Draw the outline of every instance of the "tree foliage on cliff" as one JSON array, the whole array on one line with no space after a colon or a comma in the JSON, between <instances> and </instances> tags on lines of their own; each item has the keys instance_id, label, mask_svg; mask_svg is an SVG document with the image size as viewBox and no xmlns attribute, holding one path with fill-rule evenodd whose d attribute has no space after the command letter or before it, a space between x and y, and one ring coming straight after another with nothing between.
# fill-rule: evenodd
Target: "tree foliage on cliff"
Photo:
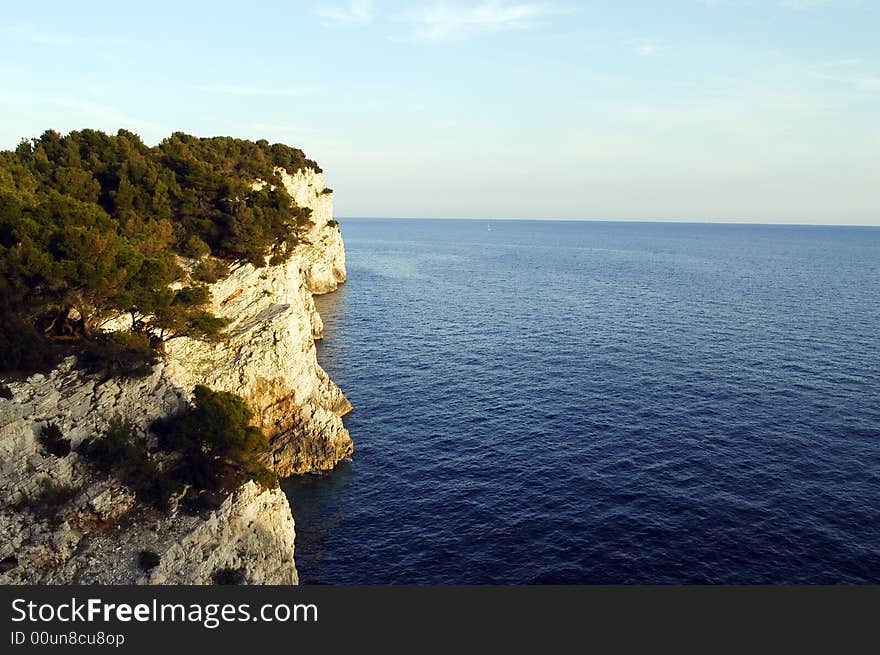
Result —
<instances>
[{"instance_id":1,"label":"tree foliage on cliff","mask_svg":"<svg viewBox=\"0 0 880 655\"><path fill-rule=\"evenodd\" d=\"M183 412L154 421L150 428L158 438L159 450L151 449L149 443L132 422L118 415L112 418L103 434L86 440L79 445L78 453L100 471L112 474L133 490L139 499L166 511L171 507L173 498L181 499L187 487L198 496L200 492L228 492L250 479L269 489L277 485L277 476L264 465L269 456L268 440L261 429L250 424L253 414L241 397L231 393L218 391L199 385L194 388L194 405ZM50 444L60 457L59 448L66 444L65 456L70 450L69 441L59 445L61 431ZM41 439L47 449L48 438ZM53 432L49 426L44 432Z\"/></svg>"},{"instance_id":2,"label":"tree foliage on cliff","mask_svg":"<svg viewBox=\"0 0 880 655\"><path fill-rule=\"evenodd\" d=\"M275 166L293 172L306 166L321 170L298 149L261 140L254 142L226 137L198 138L177 132L150 149L133 133L121 129L115 136L92 130L83 130L63 136L53 130L0 155L0 369L38 368L55 354L46 337L76 339L91 336L106 318L129 312L136 331L160 340L182 335L201 337L215 335L223 324L204 310L207 297L203 287L192 286L173 292L168 285L185 278L175 256L213 257L205 261L249 262L262 267L267 255L283 261L309 221L309 209L296 207L275 174ZM257 178L269 182L257 191L251 186Z\"/></svg>"},{"instance_id":3,"label":"tree foliage on cliff","mask_svg":"<svg viewBox=\"0 0 880 655\"><path fill-rule=\"evenodd\" d=\"M200 488L235 487L245 480L252 479L266 486L275 486L276 477L264 464L270 450L268 440L261 429L250 424L254 414L241 397L228 392L216 391L199 384L194 390L194 406L189 411L156 421L152 427L164 449L178 452L183 455L179 472L181 478Z\"/></svg>"}]
</instances>

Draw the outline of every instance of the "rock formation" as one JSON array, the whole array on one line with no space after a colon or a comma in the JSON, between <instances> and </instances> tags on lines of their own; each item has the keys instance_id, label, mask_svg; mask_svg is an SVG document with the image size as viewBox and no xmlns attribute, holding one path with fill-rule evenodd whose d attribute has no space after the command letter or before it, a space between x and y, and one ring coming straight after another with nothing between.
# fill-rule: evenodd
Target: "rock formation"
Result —
<instances>
[{"instance_id":1,"label":"rock formation","mask_svg":"<svg viewBox=\"0 0 880 655\"><path fill-rule=\"evenodd\" d=\"M354 450L341 418L352 406L317 363L315 341L322 336L322 323L311 294L331 291L346 279L345 254L339 226L332 218L332 198L321 174L305 168L292 175L280 170L281 180L298 206L311 208L313 224L286 263L256 269L250 264L234 267L229 276L211 285L213 313L230 319L227 338L212 344L182 337L168 342L162 362L146 378L105 380L86 376L75 369L72 357L50 373L7 384L13 398L0 401L0 583L86 583L209 584L224 570L252 584L292 584L298 582L294 561L294 523L286 497L280 489L262 489L250 481L211 507L181 508L166 514L142 504L119 480L96 473L75 450L82 441L101 434L115 415L129 420L149 439L148 423L185 407L196 383L238 394L247 400L272 447L271 467L282 477L314 469L329 469ZM42 428L55 424L74 449L67 455L52 455L38 442ZM155 553L159 561L141 565L141 552Z\"/></svg>"}]
</instances>

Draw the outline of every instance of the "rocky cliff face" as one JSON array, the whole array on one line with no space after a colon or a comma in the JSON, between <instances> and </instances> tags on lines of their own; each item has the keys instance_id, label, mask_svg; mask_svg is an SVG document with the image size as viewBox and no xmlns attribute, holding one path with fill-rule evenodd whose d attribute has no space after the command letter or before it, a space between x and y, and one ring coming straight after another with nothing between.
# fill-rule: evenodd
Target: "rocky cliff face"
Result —
<instances>
[{"instance_id":1,"label":"rocky cliff face","mask_svg":"<svg viewBox=\"0 0 880 655\"><path fill-rule=\"evenodd\" d=\"M247 400L272 443L272 466L281 477L314 469L329 469L353 451L352 441L340 418L352 407L316 361L315 339L322 337L322 324L311 294L334 290L346 277L344 247L338 226L332 219L332 200L321 175L307 169L290 176L282 171L282 181L298 205L312 208L313 225L285 264L257 269L245 264L211 287L214 313L231 319L226 340L211 344L184 338L168 341L164 359L146 379L100 381L75 371L72 358L47 376L36 375L23 382L9 382L13 398L0 400L0 583L209 583L219 570L235 571L251 584L296 584L294 561L294 524L286 497L279 489L263 490L250 482L214 506L160 513L136 501L130 490L116 480L99 475L74 451L84 439L101 434L116 414L133 422L144 435L151 420L184 408L196 383L236 393ZM51 422L75 449L62 457L48 453L39 443L40 430ZM160 560L146 572L137 563L142 550L155 552Z\"/></svg>"}]
</instances>

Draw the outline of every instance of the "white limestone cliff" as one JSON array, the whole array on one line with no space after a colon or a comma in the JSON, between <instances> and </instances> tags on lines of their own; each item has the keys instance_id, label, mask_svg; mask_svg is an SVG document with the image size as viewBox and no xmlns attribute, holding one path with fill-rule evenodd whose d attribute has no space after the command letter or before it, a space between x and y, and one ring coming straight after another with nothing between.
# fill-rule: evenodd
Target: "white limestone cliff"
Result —
<instances>
[{"instance_id":1,"label":"white limestone cliff","mask_svg":"<svg viewBox=\"0 0 880 655\"><path fill-rule=\"evenodd\" d=\"M117 480L100 476L74 451L84 439L102 434L113 416L125 417L147 436L150 421L186 407L195 384L241 394L255 412L255 419L271 439L272 467L281 477L314 469L329 469L353 452L353 444L340 419L352 406L317 362L315 343L324 329L311 294L331 291L346 279L345 256L341 233L332 216L332 198L321 174L307 168L292 175L280 170L280 178L297 205L311 208L313 224L285 264L257 269L248 264L234 268L228 277L211 286L213 312L230 320L227 338L212 344L181 337L168 342L163 360L147 378L131 380L89 378L74 369L72 357L51 373L8 384L13 399L0 398L0 576L0 583L164 583L207 584L219 569L239 570L245 582L257 584L296 584L294 560L294 521L285 495L279 489L265 490L250 482L213 507L192 514L182 510L165 514L143 505ZM41 428L50 423L56 424L75 449L62 458L48 453L37 442ZM46 489L63 490L50 517L20 509L46 496ZM160 562L146 573L136 562L141 549L157 553Z\"/></svg>"}]
</instances>

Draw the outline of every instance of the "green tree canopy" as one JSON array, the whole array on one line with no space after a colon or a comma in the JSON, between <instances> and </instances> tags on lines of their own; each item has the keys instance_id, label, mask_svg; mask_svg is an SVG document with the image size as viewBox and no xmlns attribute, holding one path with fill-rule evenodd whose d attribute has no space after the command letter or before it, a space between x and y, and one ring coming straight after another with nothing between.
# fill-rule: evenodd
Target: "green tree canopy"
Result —
<instances>
[{"instance_id":1,"label":"green tree canopy","mask_svg":"<svg viewBox=\"0 0 880 655\"><path fill-rule=\"evenodd\" d=\"M185 278L176 255L217 262L201 268L199 278L211 280L230 263L247 261L261 267L269 255L274 263L286 259L310 220L310 210L296 206L275 173L279 166L292 173L304 167L321 170L298 149L262 140L255 142L227 137L199 138L177 132L151 149L132 133L121 129L115 136L92 130L75 131L65 136L50 130L10 151L0 152L0 338L0 352L33 347L34 331L20 329L27 324L40 334L55 338L89 337L107 317L130 312L135 327L160 340L180 336L210 337L222 329L224 323L204 310L208 298L202 287L187 287L174 293L168 286ZM28 358L0 355L0 369L23 365ZM14 334L27 334L28 344L15 342ZM252 188L256 179L268 182L259 190Z\"/></svg>"},{"instance_id":2,"label":"green tree canopy","mask_svg":"<svg viewBox=\"0 0 880 655\"><path fill-rule=\"evenodd\" d=\"M267 486L275 485L275 476L264 466L269 450L268 440L261 429L250 424L254 415L241 397L231 393L213 390L203 385L194 387L194 407L188 411L156 422L153 426L164 448L183 453L181 477L203 488L230 483L235 486L245 479L253 479Z\"/></svg>"}]
</instances>

